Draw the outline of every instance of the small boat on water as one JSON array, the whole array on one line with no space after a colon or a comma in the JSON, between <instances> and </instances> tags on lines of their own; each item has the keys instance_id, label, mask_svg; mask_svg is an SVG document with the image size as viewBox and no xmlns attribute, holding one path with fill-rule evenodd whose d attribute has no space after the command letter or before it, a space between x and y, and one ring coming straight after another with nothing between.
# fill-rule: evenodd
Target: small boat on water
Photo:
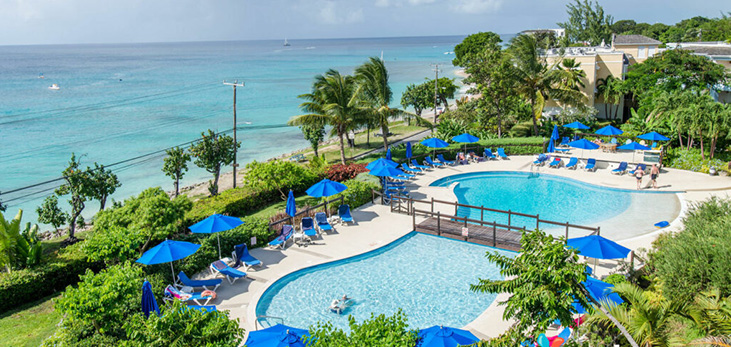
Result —
<instances>
[{"instance_id":1,"label":"small boat on water","mask_svg":"<svg viewBox=\"0 0 731 347\"><path fill-rule=\"evenodd\" d=\"M58 90L61 88L57 85L59 84L53 84L49 87L48 88L48 89L53 90Z\"/></svg>"},{"instance_id":2,"label":"small boat on water","mask_svg":"<svg viewBox=\"0 0 731 347\"><path fill-rule=\"evenodd\" d=\"M43 74L44 73L40 73L38 77L40 79L44 79L45 78Z\"/></svg>"},{"instance_id":3,"label":"small boat on water","mask_svg":"<svg viewBox=\"0 0 731 347\"><path fill-rule=\"evenodd\" d=\"M286 38L285 37L283 46L291 46Z\"/></svg>"}]
</instances>

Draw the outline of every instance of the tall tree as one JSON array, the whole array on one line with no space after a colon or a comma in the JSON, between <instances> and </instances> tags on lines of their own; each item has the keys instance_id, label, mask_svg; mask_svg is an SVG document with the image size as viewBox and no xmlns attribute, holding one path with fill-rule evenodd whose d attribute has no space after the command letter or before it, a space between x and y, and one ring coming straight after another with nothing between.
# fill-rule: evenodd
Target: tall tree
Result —
<instances>
[{"instance_id":1,"label":"tall tree","mask_svg":"<svg viewBox=\"0 0 731 347\"><path fill-rule=\"evenodd\" d=\"M64 224L65 224L69 217L67 213L60 209L58 205L58 198L56 195L52 195L44 199L42 205L37 208L38 222L53 225L54 231Z\"/></svg>"},{"instance_id":2,"label":"tall tree","mask_svg":"<svg viewBox=\"0 0 731 347\"><path fill-rule=\"evenodd\" d=\"M300 127L305 139L310 143L316 157L319 156L318 152L319 144L324 140L325 132L325 128L324 124L305 124Z\"/></svg>"},{"instance_id":3,"label":"tall tree","mask_svg":"<svg viewBox=\"0 0 731 347\"><path fill-rule=\"evenodd\" d=\"M384 62L376 57L371 57L367 62L356 68L355 74L359 87L359 96L363 105L363 110L366 116L374 119L381 129L385 152L388 148L388 136L389 130L388 126L390 120L403 116L407 113L400 109L390 107L393 95L389 82L389 77L387 69Z\"/></svg>"},{"instance_id":4,"label":"tall tree","mask_svg":"<svg viewBox=\"0 0 731 347\"><path fill-rule=\"evenodd\" d=\"M218 182L222 166L229 165L233 162L236 151L240 146L241 142L234 142L232 137L222 134L217 134L209 129L208 134L202 133L202 138L191 146L189 150L191 154L195 159L194 163L198 166L213 174L214 178L213 182L209 184L209 190L212 195L218 195Z\"/></svg>"},{"instance_id":5,"label":"tall tree","mask_svg":"<svg viewBox=\"0 0 731 347\"><path fill-rule=\"evenodd\" d=\"M525 98L531 106L534 135L538 136L538 128L537 121L541 116L547 100L551 98L555 101L572 105L577 105L583 102L585 97L579 90L575 80L571 83L573 76L571 72L557 67L563 59L559 59L551 65L547 63L546 58L540 54L536 39L531 35L519 35L513 39L509 48L513 66L513 75L517 80L515 89L517 94Z\"/></svg>"},{"instance_id":6,"label":"tall tree","mask_svg":"<svg viewBox=\"0 0 731 347\"><path fill-rule=\"evenodd\" d=\"M299 95L299 98L306 100L299 107L307 114L295 116L287 123L292 126L300 126L310 124L326 124L332 127L331 133L339 138L341 163L345 164L345 145L344 140L346 133L358 123L361 112L358 106L357 95L357 87L353 76L343 76L338 71L330 69L323 75L317 75L313 84L311 93Z\"/></svg>"},{"instance_id":7,"label":"tall tree","mask_svg":"<svg viewBox=\"0 0 731 347\"><path fill-rule=\"evenodd\" d=\"M162 171L174 180L175 196L176 198L179 194L179 183L188 169L187 163L191 158L189 154L179 147L175 147L166 150L167 158L165 156Z\"/></svg>"},{"instance_id":8,"label":"tall tree","mask_svg":"<svg viewBox=\"0 0 731 347\"><path fill-rule=\"evenodd\" d=\"M433 106L434 98L433 82L430 87L424 83L420 84L412 84L408 85L401 98L401 105L405 108L410 106L414 108L414 111L417 116L421 117L422 111Z\"/></svg>"},{"instance_id":9,"label":"tall tree","mask_svg":"<svg viewBox=\"0 0 731 347\"><path fill-rule=\"evenodd\" d=\"M75 231L77 225L76 221L85 207L85 202L90 199L93 199L95 195L95 181L92 177L91 169L81 170L80 163L72 152L68 167L62 172L64 183L60 187L55 190L55 194L59 196L70 195L68 202L71 207L70 217L68 220L69 225L68 242L76 242Z\"/></svg>"},{"instance_id":10,"label":"tall tree","mask_svg":"<svg viewBox=\"0 0 731 347\"><path fill-rule=\"evenodd\" d=\"M93 180L92 194L94 199L99 200L100 204L100 211L104 210L106 201L109 195L113 194L121 184L118 179L117 175L110 170L105 169L103 165L95 164L95 168L89 171L91 179Z\"/></svg>"},{"instance_id":11,"label":"tall tree","mask_svg":"<svg viewBox=\"0 0 731 347\"><path fill-rule=\"evenodd\" d=\"M606 117L610 119L615 119L618 113L619 105L624 95L623 85L621 80L610 75L605 78L598 79L596 89L596 96L601 96L603 100L605 113Z\"/></svg>"},{"instance_id":12,"label":"tall tree","mask_svg":"<svg viewBox=\"0 0 731 347\"><path fill-rule=\"evenodd\" d=\"M597 1L582 0L575 0L575 2L566 5L567 11L569 18L567 22L557 23L560 27L566 30L566 36L572 43L581 42L589 42L590 45L598 45L603 41L608 44L611 39L613 21L613 17L605 14L604 10Z\"/></svg>"},{"instance_id":13,"label":"tall tree","mask_svg":"<svg viewBox=\"0 0 731 347\"><path fill-rule=\"evenodd\" d=\"M485 50L493 50L501 44L502 40L499 35L493 32L481 32L479 33L470 35L465 38L460 44L456 45L454 50L455 56L452 62L454 66L461 66L465 67L469 65L471 57L475 54L483 52Z\"/></svg>"}]
</instances>

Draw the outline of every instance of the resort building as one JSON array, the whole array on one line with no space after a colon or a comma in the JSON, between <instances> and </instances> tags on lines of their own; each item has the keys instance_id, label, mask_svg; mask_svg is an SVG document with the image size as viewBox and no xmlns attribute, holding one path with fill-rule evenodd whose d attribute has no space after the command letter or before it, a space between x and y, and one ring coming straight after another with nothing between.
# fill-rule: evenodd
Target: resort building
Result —
<instances>
[{"instance_id":1,"label":"resort building","mask_svg":"<svg viewBox=\"0 0 731 347\"><path fill-rule=\"evenodd\" d=\"M719 41L714 42L699 42L677 43L668 43L667 45L668 49L683 49L692 51L697 55L706 57L715 63L722 65L729 71L731 71L731 43ZM727 85L716 85L711 94L716 100L723 103L731 103L731 86Z\"/></svg>"}]
</instances>

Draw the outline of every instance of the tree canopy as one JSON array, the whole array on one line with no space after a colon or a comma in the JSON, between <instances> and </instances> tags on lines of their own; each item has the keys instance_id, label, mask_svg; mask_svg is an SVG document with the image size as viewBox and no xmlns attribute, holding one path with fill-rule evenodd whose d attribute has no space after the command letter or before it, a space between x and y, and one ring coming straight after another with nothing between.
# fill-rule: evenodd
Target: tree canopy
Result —
<instances>
[{"instance_id":1,"label":"tree canopy","mask_svg":"<svg viewBox=\"0 0 731 347\"><path fill-rule=\"evenodd\" d=\"M468 65L472 55L482 52L485 50L499 50L500 44L502 40L498 34L491 32L481 32L467 36L460 44L456 45L454 49L455 57L452 62L454 66L466 66Z\"/></svg>"},{"instance_id":2,"label":"tree canopy","mask_svg":"<svg viewBox=\"0 0 731 347\"><path fill-rule=\"evenodd\" d=\"M188 169L187 163L191 158L189 154L179 147L176 147L165 150L167 155L164 160L162 171L174 180L174 187L175 191L174 196L179 196L179 183Z\"/></svg>"},{"instance_id":3,"label":"tree canopy","mask_svg":"<svg viewBox=\"0 0 731 347\"><path fill-rule=\"evenodd\" d=\"M200 140L192 145L189 150L195 159L194 163L214 175L214 180L210 183L209 188L212 196L218 194L218 182L222 166L229 165L233 162L237 150L242 143L238 142L234 143L233 138L224 134L217 134L209 129L207 134L202 132Z\"/></svg>"},{"instance_id":4,"label":"tree canopy","mask_svg":"<svg viewBox=\"0 0 731 347\"><path fill-rule=\"evenodd\" d=\"M560 27L566 30L566 36L571 43L587 42L593 46L599 45L603 41L607 43L611 42L613 16L605 14L603 7L596 1L582 0L577 0L566 5L567 11L569 18L567 22L557 23Z\"/></svg>"}]
</instances>

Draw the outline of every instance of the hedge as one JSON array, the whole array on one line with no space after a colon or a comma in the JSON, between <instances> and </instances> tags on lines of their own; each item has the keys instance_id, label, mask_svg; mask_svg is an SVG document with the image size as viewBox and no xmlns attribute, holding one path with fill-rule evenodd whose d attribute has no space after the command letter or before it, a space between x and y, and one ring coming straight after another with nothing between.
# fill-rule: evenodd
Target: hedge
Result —
<instances>
[{"instance_id":1,"label":"hedge","mask_svg":"<svg viewBox=\"0 0 731 347\"><path fill-rule=\"evenodd\" d=\"M271 191L257 192L245 187L241 187L224 191L215 196L204 198L194 202L193 208L186 215L182 226L186 227L196 223L216 213L234 216L243 216L249 211L260 208L271 202L278 201L280 197L279 191Z\"/></svg>"},{"instance_id":2,"label":"hedge","mask_svg":"<svg viewBox=\"0 0 731 347\"><path fill-rule=\"evenodd\" d=\"M531 155L545 152L545 140L541 137L518 137L520 138L504 137L506 138L480 140L476 143L467 144L467 151L473 151L480 156L485 148L492 148L494 155L497 148L504 148L507 155ZM466 144L456 143L452 143L448 147L435 149L426 147L417 143L413 143L412 152L412 158L420 159L426 156L431 156L434 152L445 155L447 159L452 158L459 152L463 152ZM405 146L400 145L392 147L392 152L393 160L400 162L405 161ZM375 153L359 160L359 162L369 162L384 155L381 153Z\"/></svg>"},{"instance_id":3,"label":"hedge","mask_svg":"<svg viewBox=\"0 0 731 347\"><path fill-rule=\"evenodd\" d=\"M79 248L80 244L76 244L58 251L58 254L50 255L43 265L28 269L24 269L0 274L0 313L7 311L29 302L35 301L59 291L64 290L67 286L75 284L79 281L79 276L85 273L87 269L97 272L103 268L104 264L100 262L90 262L86 260Z\"/></svg>"}]
</instances>

